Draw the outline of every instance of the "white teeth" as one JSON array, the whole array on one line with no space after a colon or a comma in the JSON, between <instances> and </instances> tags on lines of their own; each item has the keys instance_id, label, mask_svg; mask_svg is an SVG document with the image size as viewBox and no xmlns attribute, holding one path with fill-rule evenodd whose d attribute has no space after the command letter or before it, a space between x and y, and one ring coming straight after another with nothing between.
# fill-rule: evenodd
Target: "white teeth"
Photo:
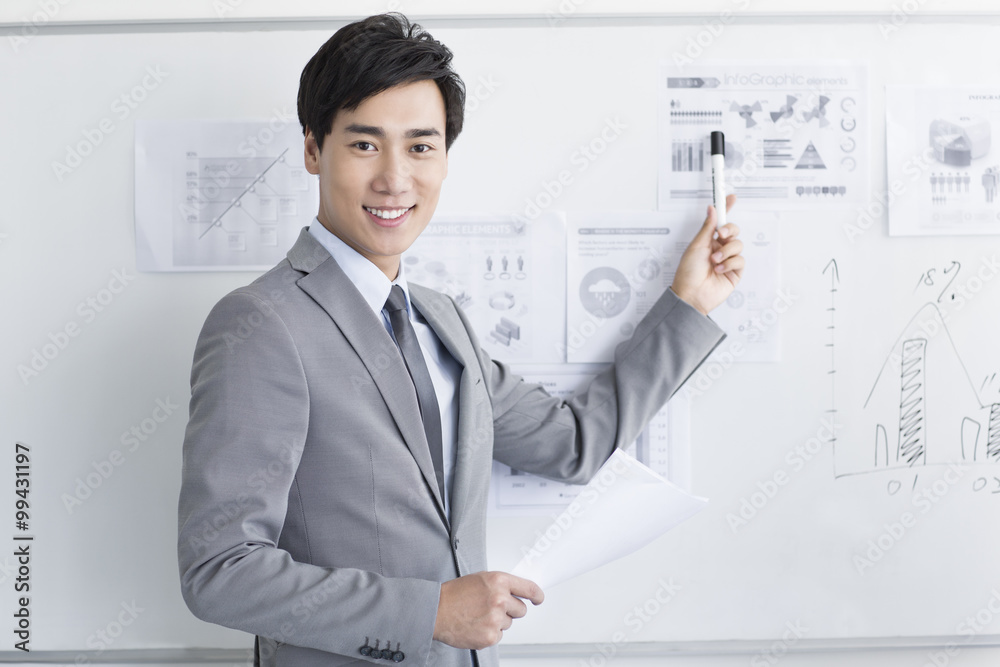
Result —
<instances>
[{"instance_id":1,"label":"white teeth","mask_svg":"<svg viewBox=\"0 0 1000 667\"><path fill-rule=\"evenodd\" d=\"M384 210L375 209L364 206L365 210L383 219L388 220L396 219L406 213L410 209L407 208Z\"/></svg>"}]
</instances>

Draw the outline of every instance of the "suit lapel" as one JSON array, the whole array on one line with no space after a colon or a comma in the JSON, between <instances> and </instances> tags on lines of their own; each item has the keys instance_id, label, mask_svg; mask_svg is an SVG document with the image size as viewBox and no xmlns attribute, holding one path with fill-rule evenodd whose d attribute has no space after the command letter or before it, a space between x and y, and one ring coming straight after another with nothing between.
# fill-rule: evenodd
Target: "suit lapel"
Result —
<instances>
[{"instance_id":1,"label":"suit lapel","mask_svg":"<svg viewBox=\"0 0 1000 667\"><path fill-rule=\"evenodd\" d=\"M294 269L308 273L296 282L331 317L362 361L380 392L407 446L415 460L435 500L442 520L448 524L443 501L438 490L429 449L420 415L415 389L397 347L380 320L336 262L315 238L305 228L287 256Z\"/></svg>"},{"instance_id":2,"label":"suit lapel","mask_svg":"<svg viewBox=\"0 0 1000 667\"><path fill-rule=\"evenodd\" d=\"M419 285L409 283L409 290L412 301L450 353L463 367L459 388L459 418L456 442L456 455L455 472L451 497L451 522L453 534L458 531L468 507L467 499L471 486L476 483L477 472L482 472L482 465L489 471L491 457L484 461L478 458L477 453L482 449L476 445L483 439L477 429L492 427L491 422L485 425L477 422L474 413L477 402L485 397L482 386L483 378L476 353L467 331L452 302L442 295Z\"/></svg>"}]
</instances>

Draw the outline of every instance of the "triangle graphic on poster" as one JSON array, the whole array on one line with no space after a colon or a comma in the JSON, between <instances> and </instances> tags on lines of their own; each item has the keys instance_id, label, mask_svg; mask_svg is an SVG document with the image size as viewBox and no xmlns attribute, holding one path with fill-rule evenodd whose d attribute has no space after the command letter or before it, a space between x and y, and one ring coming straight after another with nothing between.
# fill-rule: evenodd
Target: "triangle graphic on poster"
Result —
<instances>
[{"instance_id":1,"label":"triangle graphic on poster","mask_svg":"<svg viewBox=\"0 0 1000 667\"><path fill-rule=\"evenodd\" d=\"M825 164L811 141L805 149L795 169L826 169Z\"/></svg>"}]
</instances>

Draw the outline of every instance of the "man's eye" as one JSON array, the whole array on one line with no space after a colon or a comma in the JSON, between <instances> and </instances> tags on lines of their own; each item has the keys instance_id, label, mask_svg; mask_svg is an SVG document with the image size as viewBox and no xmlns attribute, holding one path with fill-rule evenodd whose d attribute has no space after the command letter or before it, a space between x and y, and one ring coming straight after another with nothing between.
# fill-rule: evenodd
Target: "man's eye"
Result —
<instances>
[{"instance_id":1,"label":"man's eye","mask_svg":"<svg viewBox=\"0 0 1000 667\"><path fill-rule=\"evenodd\" d=\"M363 151L368 151L374 149L374 145L369 142L361 141L362 142L357 142L353 145Z\"/></svg>"},{"instance_id":2,"label":"man's eye","mask_svg":"<svg viewBox=\"0 0 1000 667\"><path fill-rule=\"evenodd\" d=\"M432 150L430 146L426 144L418 144L413 146L412 150L419 153L423 153Z\"/></svg>"}]
</instances>

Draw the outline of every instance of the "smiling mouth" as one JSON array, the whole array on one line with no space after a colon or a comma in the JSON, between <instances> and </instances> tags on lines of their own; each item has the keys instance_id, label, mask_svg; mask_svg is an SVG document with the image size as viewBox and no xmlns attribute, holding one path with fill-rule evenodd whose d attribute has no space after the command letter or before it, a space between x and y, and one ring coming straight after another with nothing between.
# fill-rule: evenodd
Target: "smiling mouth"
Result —
<instances>
[{"instance_id":1,"label":"smiling mouth","mask_svg":"<svg viewBox=\"0 0 1000 667\"><path fill-rule=\"evenodd\" d=\"M372 215L386 221L394 221L400 219L414 207L387 209L383 209L373 208L365 206L364 209Z\"/></svg>"}]
</instances>

